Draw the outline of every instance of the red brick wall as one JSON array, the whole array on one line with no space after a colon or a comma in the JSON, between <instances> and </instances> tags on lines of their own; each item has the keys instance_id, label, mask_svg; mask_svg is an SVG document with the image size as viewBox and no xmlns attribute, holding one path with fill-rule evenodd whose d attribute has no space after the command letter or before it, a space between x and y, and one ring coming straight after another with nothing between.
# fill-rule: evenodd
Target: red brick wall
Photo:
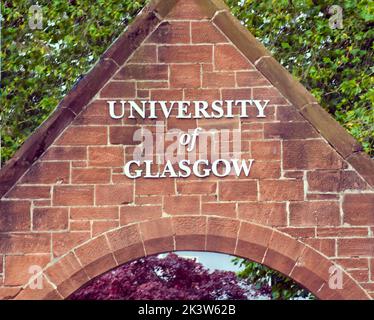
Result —
<instances>
[{"instance_id":1,"label":"red brick wall","mask_svg":"<svg viewBox=\"0 0 374 320\"><path fill-rule=\"evenodd\" d=\"M323 138L282 95L204 14L193 1L182 1L144 42L101 90L94 99L3 198L0 203L0 298L65 298L91 278L127 261L149 254L178 249L217 251L243 256L268 265L290 276L322 298L367 298L368 294L374 297L374 191L360 176ZM139 127L155 128L153 120L114 120L109 117L106 101L120 99L186 100L247 99L270 99L265 118L256 117L213 120L177 120L175 116L166 120L166 129L203 127L237 128L241 130L243 158L255 158L250 176L200 179L193 176L186 179L128 179L121 173L124 163L130 160L134 145L132 134ZM38 265L44 268L44 290L27 289L29 265ZM329 267L335 262L344 269L344 290L328 289Z\"/></svg>"}]
</instances>

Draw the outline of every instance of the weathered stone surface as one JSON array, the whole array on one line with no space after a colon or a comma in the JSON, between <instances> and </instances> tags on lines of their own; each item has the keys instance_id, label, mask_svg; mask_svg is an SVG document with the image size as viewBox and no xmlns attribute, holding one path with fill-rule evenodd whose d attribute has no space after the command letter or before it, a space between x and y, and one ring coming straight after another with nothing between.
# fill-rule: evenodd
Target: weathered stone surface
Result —
<instances>
[{"instance_id":1,"label":"weathered stone surface","mask_svg":"<svg viewBox=\"0 0 374 320\"><path fill-rule=\"evenodd\" d=\"M321 140L288 140L283 142L284 168L288 170L307 169L313 170L314 169L341 169L343 165L342 159L339 156L328 144Z\"/></svg>"},{"instance_id":2,"label":"weathered stone surface","mask_svg":"<svg viewBox=\"0 0 374 320\"><path fill-rule=\"evenodd\" d=\"M361 145L351 136L347 132L339 123L335 120L321 107L317 104L308 104L300 111L303 115L329 142L342 156L344 158L362 149Z\"/></svg>"},{"instance_id":3,"label":"weathered stone surface","mask_svg":"<svg viewBox=\"0 0 374 320\"><path fill-rule=\"evenodd\" d=\"M310 191L331 192L339 192L347 190L365 190L367 186L365 182L358 176L356 172L351 170L347 171L339 170L340 171L335 170L331 171L327 170L319 170L317 171L312 171L308 172L307 177L309 188Z\"/></svg>"},{"instance_id":4,"label":"weathered stone surface","mask_svg":"<svg viewBox=\"0 0 374 320\"><path fill-rule=\"evenodd\" d=\"M361 194L346 194L344 197L343 206L344 218L344 222L350 225L359 225L363 226L368 225L374 225L374 194L367 194L363 193Z\"/></svg>"}]
</instances>

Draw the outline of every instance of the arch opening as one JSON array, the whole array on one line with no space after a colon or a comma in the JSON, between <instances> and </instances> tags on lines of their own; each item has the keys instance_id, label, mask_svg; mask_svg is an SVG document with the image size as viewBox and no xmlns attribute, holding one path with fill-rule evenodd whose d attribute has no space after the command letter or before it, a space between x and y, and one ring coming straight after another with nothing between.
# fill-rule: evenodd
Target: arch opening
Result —
<instances>
[{"instance_id":1,"label":"arch opening","mask_svg":"<svg viewBox=\"0 0 374 320\"><path fill-rule=\"evenodd\" d=\"M31 290L30 284L26 284L21 292L17 295L16 299L66 299L73 293L91 280L104 273L126 263L145 257L173 251L195 251L223 253L240 257L262 264L285 275L309 291L318 299L368 299L367 293L362 288L351 276L313 248L294 238L275 229L240 220L220 217L188 216L171 217L163 218L128 225L109 231L78 246L60 258L46 266L41 274L45 283L43 290ZM330 287L331 277L331 268L336 268L341 271L342 279L342 289Z\"/></svg>"},{"instance_id":2,"label":"arch opening","mask_svg":"<svg viewBox=\"0 0 374 320\"><path fill-rule=\"evenodd\" d=\"M310 300L315 299L314 295L286 276L261 264L238 257L220 253L193 251L176 251L141 258L121 265L89 281L69 296L67 300L284 300L297 299Z\"/></svg>"}]
</instances>

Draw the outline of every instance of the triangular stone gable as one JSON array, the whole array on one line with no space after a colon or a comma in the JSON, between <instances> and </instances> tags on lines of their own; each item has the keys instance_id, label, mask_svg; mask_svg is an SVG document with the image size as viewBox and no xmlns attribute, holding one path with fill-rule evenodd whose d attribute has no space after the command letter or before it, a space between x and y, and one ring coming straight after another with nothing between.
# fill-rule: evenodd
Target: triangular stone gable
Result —
<instances>
[{"instance_id":1,"label":"triangular stone gable","mask_svg":"<svg viewBox=\"0 0 374 320\"><path fill-rule=\"evenodd\" d=\"M167 217L191 215L223 217L269 226L299 239L333 261L341 262L349 256L373 256L374 243L370 237L374 223L372 161L361 153L354 142L342 135L342 140L350 143L339 147L340 143L331 132L313 122L315 109L322 110L310 96L305 97L303 89L297 85L293 88L298 95L286 94L290 89L290 80L270 59L259 43L252 41L244 48L241 27L234 32L227 27L239 24L231 18L220 1L156 1L143 12L147 18L143 23L155 28L134 25L144 31L143 39L127 58L120 49L125 45L120 38L114 55L111 48L105 53L102 62L106 67L94 75L105 79L80 110L74 103L66 107L68 123L19 179L14 185L5 190L0 206L0 232L7 235L0 246L0 255L31 253L28 261L43 266L85 242L115 228L143 221ZM249 118L219 119L178 119L173 115L165 120L165 129L224 128L241 130L243 158L253 157L255 161L250 177L167 179L128 179L122 174L124 163L131 160L134 147L133 133L140 127L155 130L156 120L142 118L115 120L108 116L107 100L207 100L237 100L250 98L271 100L265 111L266 118L255 118L255 108L249 110ZM9 272L5 285L21 287L27 280L26 275L16 276L26 264L13 258L5 259ZM366 267L367 281L362 281L362 275L352 270L350 274L360 282L370 282L370 268ZM215 243L206 248L212 251L221 251L223 244ZM19 233L25 235L30 246L23 245ZM173 250L172 243L165 242L162 249ZM321 121L326 126L332 123L324 116ZM90 85L88 81L84 88L89 91ZM170 3L170 8L165 9L165 2ZM246 34L244 39L249 41L251 36Z\"/></svg>"}]
</instances>

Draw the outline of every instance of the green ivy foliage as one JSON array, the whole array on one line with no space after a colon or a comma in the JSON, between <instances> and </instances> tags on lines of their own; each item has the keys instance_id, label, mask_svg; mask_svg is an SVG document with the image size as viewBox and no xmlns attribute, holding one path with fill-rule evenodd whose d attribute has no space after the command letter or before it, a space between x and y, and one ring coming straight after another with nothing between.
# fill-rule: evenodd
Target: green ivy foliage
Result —
<instances>
[{"instance_id":1,"label":"green ivy foliage","mask_svg":"<svg viewBox=\"0 0 374 320\"><path fill-rule=\"evenodd\" d=\"M270 286L271 290L271 295L273 300L289 300L294 299L315 300L316 298L312 293L298 285L296 282L282 274L261 264L241 258L234 258L233 261L234 265L238 265L243 269L238 272L238 277L247 280L258 289L259 289L265 286Z\"/></svg>"},{"instance_id":2,"label":"green ivy foliage","mask_svg":"<svg viewBox=\"0 0 374 320\"><path fill-rule=\"evenodd\" d=\"M130 0L98 0L94 1L86 0L45 0L36 2L25 0L12 1L7 0L1 3L2 23L2 48L1 53L2 67L1 74L2 78L1 95L1 128L2 146L1 159L2 163L9 159L25 140L51 113L66 93L70 90L83 74L87 72L107 48L131 21L145 4L145 0L136 1ZM36 3L42 7L43 20L41 30L29 28L29 9L31 5Z\"/></svg>"}]
</instances>

